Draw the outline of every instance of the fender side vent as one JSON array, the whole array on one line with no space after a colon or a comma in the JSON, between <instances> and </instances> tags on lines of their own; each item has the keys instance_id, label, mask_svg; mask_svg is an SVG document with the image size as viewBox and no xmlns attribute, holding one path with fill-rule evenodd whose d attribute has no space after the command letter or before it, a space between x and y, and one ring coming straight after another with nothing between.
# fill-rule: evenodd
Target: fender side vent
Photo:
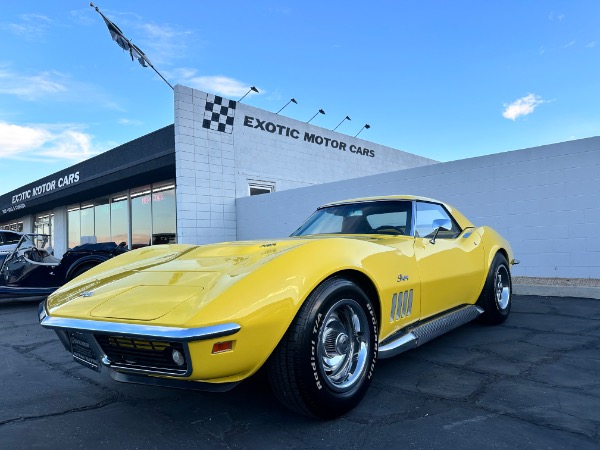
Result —
<instances>
[{"instance_id":1,"label":"fender side vent","mask_svg":"<svg viewBox=\"0 0 600 450\"><path fill-rule=\"evenodd\" d=\"M390 323L406 317L410 316L412 312L413 294L413 290L412 289L393 294L392 301L392 305L390 315Z\"/></svg>"}]
</instances>

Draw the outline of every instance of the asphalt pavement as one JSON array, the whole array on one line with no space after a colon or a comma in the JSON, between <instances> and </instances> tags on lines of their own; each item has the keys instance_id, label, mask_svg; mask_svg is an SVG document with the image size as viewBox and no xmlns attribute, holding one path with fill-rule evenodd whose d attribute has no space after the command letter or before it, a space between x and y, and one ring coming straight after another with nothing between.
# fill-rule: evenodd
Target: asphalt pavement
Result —
<instances>
[{"instance_id":1,"label":"asphalt pavement","mask_svg":"<svg viewBox=\"0 0 600 450\"><path fill-rule=\"evenodd\" d=\"M515 295L512 314L504 325L492 327L471 323L393 359L378 362L372 387L358 407L338 420L320 421L297 416L278 404L261 378L253 379L226 393L208 393L116 383L105 373L98 374L74 362L54 334L37 324L37 302L0 302L0 449L69 448L153 449L180 448L222 449L227 448L406 448L583 449L600 448L600 300Z\"/></svg>"}]
</instances>

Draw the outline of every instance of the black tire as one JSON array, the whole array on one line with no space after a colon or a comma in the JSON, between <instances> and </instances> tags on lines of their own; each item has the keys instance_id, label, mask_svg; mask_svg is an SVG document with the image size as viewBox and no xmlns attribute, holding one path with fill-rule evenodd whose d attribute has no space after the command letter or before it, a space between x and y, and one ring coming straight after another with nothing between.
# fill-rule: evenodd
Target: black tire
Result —
<instances>
[{"instance_id":1,"label":"black tire","mask_svg":"<svg viewBox=\"0 0 600 450\"><path fill-rule=\"evenodd\" d=\"M70 281L99 264L99 262L95 263L90 263L82 265L74 269L69 276L68 280L66 281Z\"/></svg>"},{"instance_id":2,"label":"black tire","mask_svg":"<svg viewBox=\"0 0 600 450\"><path fill-rule=\"evenodd\" d=\"M479 318L481 322L489 324L502 324L508 317L510 312L512 301L512 283L509 265L503 254L497 253L493 260L483 289L477 303L484 311Z\"/></svg>"},{"instance_id":3,"label":"black tire","mask_svg":"<svg viewBox=\"0 0 600 450\"><path fill-rule=\"evenodd\" d=\"M310 294L269 360L268 374L271 387L275 395L283 405L300 414L327 419L338 417L356 406L365 394L370 384L376 364L378 336L378 321L371 301L357 285L343 278L332 278L325 281Z\"/></svg>"}]
</instances>

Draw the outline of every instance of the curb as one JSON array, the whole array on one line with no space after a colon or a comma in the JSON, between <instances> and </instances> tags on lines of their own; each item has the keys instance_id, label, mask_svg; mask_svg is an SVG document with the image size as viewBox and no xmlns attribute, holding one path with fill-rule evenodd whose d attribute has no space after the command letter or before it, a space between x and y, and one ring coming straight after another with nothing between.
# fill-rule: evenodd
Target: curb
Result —
<instances>
[{"instance_id":1,"label":"curb","mask_svg":"<svg viewBox=\"0 0 600 450\"><path fill-rule=\"evenodd\" d=\"M529 285L515 284L513 287L513 294L518 295L547 296L560 297L574 297L594 299L600 299L600 287L563 286L545 285Z\"/></svg>"}]
</instances>

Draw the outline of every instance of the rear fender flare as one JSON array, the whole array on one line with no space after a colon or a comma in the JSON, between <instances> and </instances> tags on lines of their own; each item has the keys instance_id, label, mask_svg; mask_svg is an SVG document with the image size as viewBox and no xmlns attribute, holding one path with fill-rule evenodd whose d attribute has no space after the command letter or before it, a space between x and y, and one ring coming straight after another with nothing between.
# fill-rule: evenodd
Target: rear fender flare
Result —
<instances>
[{"instance_id":1,"label":"rear fender flare","mask_svg":"<svg viewBox=\"0 0 600 450\"><path fill-rule=\"evenodd\" d=\"M65 276L65 280L69 280L74 272L81 267L87 265L92 265L94 266L106 261L109 259L108 257L99 255L89 255L81 258L75 261L68 269Z\"/></svg>"}]
</instances>

